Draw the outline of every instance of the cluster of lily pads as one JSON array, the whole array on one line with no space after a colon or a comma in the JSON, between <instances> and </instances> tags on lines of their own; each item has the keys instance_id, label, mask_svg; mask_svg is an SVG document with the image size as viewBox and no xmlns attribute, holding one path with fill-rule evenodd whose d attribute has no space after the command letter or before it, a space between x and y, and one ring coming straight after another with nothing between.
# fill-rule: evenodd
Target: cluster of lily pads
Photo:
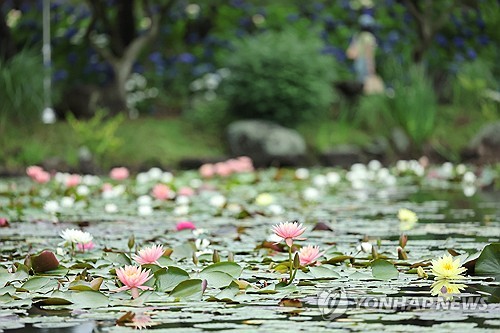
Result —
<instances>
[{"instance_id":1,"label":"cluster of lily pads","mask_svg":"<svg viewBox=\"0 0 500 333\"><path fill-rule=\"evenodd\" d=\"M132 177L126 168L113 168L108 177L50 172L36 166L27 169L28 178L0 181L2 244L0 267L0 309L14 309L14 318L1 328L15 328L31 322L26 310L35 307L47 310L70 309L75 322L81 322L91 310L107 309L90 318L138 328L159 326L172 320L166 312L181 310L198 303L211 304L273 305L313 313L315 306L310 301L321 289L350 286L358 293L366 281L373 281L375 287L391 294L414 285L432 297L439 296L449 301L474 285L497 286L500 259L498 237L485 238L480 247L464 250L444 244L433 249L423 249L418 240L412 240L412 232L430 221L425 208L400 200L406 194L400 190L424 186L440 189L458 188L466 196L473 196L477 188L488 186L498 177L492 169L475 170L464 165L445 164L432 168L423 161L401 161L391 168L384 167L377 161L353 165L349 170L333 169L276 169L254 170L248 158L239 158L220 165L205 165L197 171L171 172L155 168ZM388 228L387 237L381 238L376 231L356 229L369 210L359 215L360 207L369 206L371 202L385 202L372 213ZM495 293L490 290L481 292L494 302ZM0 311L0 322L8 314ZM242 320L254 318L241 314ZM474 191L465 191L472 186Z\"/></svg>"}]
</instances>

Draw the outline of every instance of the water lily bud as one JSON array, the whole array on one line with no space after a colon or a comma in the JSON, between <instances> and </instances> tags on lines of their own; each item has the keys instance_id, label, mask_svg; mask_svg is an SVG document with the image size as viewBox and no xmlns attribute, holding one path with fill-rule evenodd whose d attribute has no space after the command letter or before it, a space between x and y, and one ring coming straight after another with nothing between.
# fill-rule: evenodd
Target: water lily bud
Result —
<instances>
[{"instance_id":1,"label":"water lily bud","mask_svg":"<svg viewBox=\"0 0 500 333\"><path fill-rule=\"evenodd\" d=\"M398 259L403 260L407 260L408 258L406 251L401 247L398 247Z\"/></svg>"},{"instance_id":2,"label":"water lily bud","mask_svg":"<svg viewBox=\"0 0 500 333\"><path fill-rule=\"evenodd\" d=\"M298 252L297 254L296 252L294 258L293 263L293 267L294 269L298 269L300 266L300 260Z\"/></svg>"},{"instance_id":3,"label":"water lily bud","mask_svg":"<svg viewBox=\"0 0 500 333\"><path fill-rule=\"evenodd\" d=\"M399 246L404 249L407 243L408 237L406 234L401 234L399 240Z\"/></svg>"},{"instance_id":4,"label":"water lily bud","mask_svg":"<svg viewBox=\"0 0 500 333\"><path fill-rule=\"evenodd\" d=\"M428 279L428 275L424 270L422 266L419 266L417 269L417 273L420 278Z\"/></svg>"},{"instance_id":5,"label":"water lily bud","mask_svg":"<svg viewBox=\"0 0 500 333\"><path fill-rule=\"evenodd\" d=\"M234 262L234 256L233 252L229 252L228 255L228 262Z\"/></svg>"},{"instance_id":6,"label":"water lily bud","mask_svg":"<svg viewBox=\"0 0 500 333\"><path fill-rule=\"evenodd\" d=\"M367 242L365 242L365 241L361 243L360 247L361 251L363 251L365 253L371 253L373 247L371 243Z\"/></svg>"},{"instance_id":7,"label":"water lily bud","mask_svg":"<svg viewBox=\"0 0 500 333\"><path fill-rule=\"evenodd\" d=\"M204 281L203 279L201 285L202 289L202 293L204 293L207 288L208 282L205 278Z\"/></svg>"},{"instance_id":8,"label":"water lily bud","mask_svg":"<svg viewBox=\"0 0 500 333\"><path fill-rule=\"evenodd\" d=\"M378 253L377 246L372 246L371 252L372 256L373 259L377 259L378 257Z\"/></svg>"},{"instance_id":9,"label":"water lily bud","mask_svg":"<svg viewBox=\"0 0 500 333\"><path fill-rule=\"evenodd\" d=\"M216 263L220 262L220 258L219 254L217 250L214 250L213 253L212 259L214 263Z\"/></svg>"},{"instance_id":10,"label":"water lily bud","mask_svg":"<svg viewBox=\"0 0 500 333\"><path fill-rule=\"evenodd\" d=\"M127 244L129 249L132 249L134 247L135 243L135 236L133 235L131 235L128 240L128 244Z\"/></svg>"},{"instance_id":11,"label":"water lily bud","mask_svg":"<svg viewBox=\"0 0 500 333\"><path fill-rule=\"evenodd\" d=\"M193 263L196 265L198 265L198 258L196 254L194 253L193 252L192 259Z\"/></svg>"}]
</instances>

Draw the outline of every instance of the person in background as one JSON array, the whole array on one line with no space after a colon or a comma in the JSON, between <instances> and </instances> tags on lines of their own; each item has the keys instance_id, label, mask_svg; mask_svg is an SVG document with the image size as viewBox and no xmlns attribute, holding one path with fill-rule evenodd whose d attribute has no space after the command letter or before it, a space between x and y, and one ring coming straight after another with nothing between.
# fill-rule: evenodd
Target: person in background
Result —
<instances>
[{"instance_id":1,"label":"person in background","mask_svg":"<svg viewBox=\"0 0 500 333\"><path fill-rule=\"evenodd\" d=\"M376 39L372 32L375 22L372 16L364 14L360 16L359 21L361 32L354 36L346 52L347 58L354 60L354 67L356 74L356 80L363 84L363 90L365 94L369 94L380 93L384 91L384 84L380 77L376 74L375 63L375 54L377 46Z\"/></svg>"}]
</instances>

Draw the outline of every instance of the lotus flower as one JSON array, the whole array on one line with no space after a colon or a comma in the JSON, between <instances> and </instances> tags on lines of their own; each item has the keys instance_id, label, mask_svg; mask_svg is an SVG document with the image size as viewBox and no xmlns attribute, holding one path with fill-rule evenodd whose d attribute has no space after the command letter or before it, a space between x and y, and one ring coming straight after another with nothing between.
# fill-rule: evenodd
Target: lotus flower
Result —
<instances>
[{"instance_id":1,"label":"lotus flower","mask_svg":"<svg viewBox=\"0 0 500 333\"><path fill-rule=\"evenodd\" d=\"M281 223L277 225L273 226L273 232L280 238L285 240L286 244L290 247L292 246L294 240L305 240L305 238L299 238L303 233L307 229L297 222L292 223L287 221L288 222Z\"/></svg>"},{"instance_id":2,"label":"lotus flower","mask_svg":"<svg viewBox=\"0 0 500 333\"><path fill-rule=\"evenodd\" d=\"M153 289L148 286L143 285L154 276L150 275L151 271L149 270L143 270L139 267L130 265L125 265L125 267L116 269L116 273L119 279L119 280L125 285L115 290L117 292L131 289L132 296L135 300L139 295L139 289L144 290Z\"/></svg>"},{"instance_id":3,"label":"lotus flower","mask_svg":"<svg viewBox=\"0 0 500 333\"><path fill-rule=\"evenodd\" d=\"M164 250L162 245L154 245L150 247L146 247L140 250L139 251L138 255L134 255L133 258L135 261L141 265L148 264L158 264L157 260L164 254Z\"/></svg>"},{"instance_id":4,"label":"lotus flower","mask_svg":"<svg viewBox=\"0 0 500 333\"><path fill-rule=\"evenodd\" d=\"M321 257L324 253L325 252L320 252L319 246L315 246L309 245L308 246L302 247L298 253L299 255L300 265L305 266L310 265L315 263L319 257Z\"/></svg>"},{"instance_id":5,"label":"lotus flower","mask_svg":"<svg viewBox=\"0 0 500 333\"><path fill-rule=\"evenodd\" d=\"M159 200L166 200L170 198L171 191L169 187L167 185L161 184L156 184L152 190L152 196Z\"/></svg>"}]
</instances>

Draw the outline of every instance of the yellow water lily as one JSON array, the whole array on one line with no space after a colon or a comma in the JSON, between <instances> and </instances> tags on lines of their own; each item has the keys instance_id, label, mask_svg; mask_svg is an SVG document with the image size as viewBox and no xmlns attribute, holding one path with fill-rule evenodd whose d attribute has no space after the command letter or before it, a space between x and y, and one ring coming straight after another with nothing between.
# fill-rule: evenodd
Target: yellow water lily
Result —
<instances>
[{"instance_id":1,"label":"yellow water lily","mask_svg":"<svg viewBox=\"0 0 500 333\"><path fill-rule=\"evenodd\" d=\"M436 260L432 260L432 271L435 276L435 280L440 280L444 279L451 280L455 280L464 278L463 274L467 269L461 266L460 259L458 258L454 260L452 256L447 254L442 257Z\"/></svg>"},{"instance_id":2,"label":"yellow water lily","mask_svg":"<svg viewBox=\"0 0 500 333\"><path fill-rule=\"evenodd\" d=\"M416 213L410 210L405 208L401 208L398 212L398 219L402 222L410 223L410 224L414 223L418 221L418 217L417 217Z\"/></svg>"},{"instance_id":3,"label":"yellow water lily","mask_svg":"<svg viewBox=\"0 0 500 333\"><path fill-rule=\"evenodd\" d=\"M466 288L465 284L454 283L446 279L442 279L434 282L431 286L431 295L443 297L447 299L454 298L452 297L458 295Z\"/></svg>"}]
</instances>

